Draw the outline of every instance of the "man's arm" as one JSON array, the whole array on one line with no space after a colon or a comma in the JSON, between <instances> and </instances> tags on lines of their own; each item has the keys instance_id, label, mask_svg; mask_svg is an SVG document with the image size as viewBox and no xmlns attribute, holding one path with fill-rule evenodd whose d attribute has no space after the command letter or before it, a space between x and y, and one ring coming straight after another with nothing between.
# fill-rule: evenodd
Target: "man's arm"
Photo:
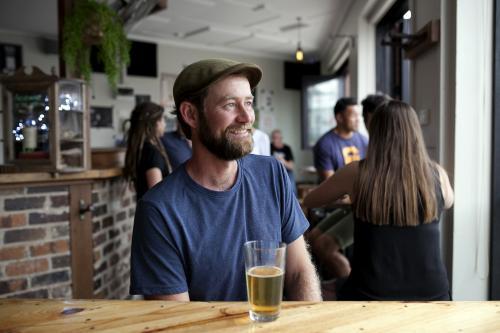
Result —
<instances>
[{"instance_id":1,"label":"man's arm","mask_svg":"<svg viewBox=\"0 0 500 333\"><path fill-rule=\"evenodd\" d=\"M287 246L287 252L285 278L285 293L287 300L304 301L320 301L322 300L319 280L314 266L311 261L303 236L301 236Z\"/></svg>"},{"instance_id":2,"label":"man's arm","mask_svg":"<svg viewBox=\"0 0 500 333\"><path fill-rule=\"evenodd\" d=\"M326 180L331 177L334 173L334 171L332 170L318 170L318 175L321 183L322 182Z\"/></svg>"},{"instance_id":3,"label":"man's arm","mask_svg":"<svg viewBox=\"0 0 500 333\"><path fill-rule=\"evenodd\" d=\"M145 296L145 299L150 300L159 300L178 301L182 301L189 302L190 300L188 292L184 292L184 293L169 295L153 295Z\"/></svg>"}]
</instances>

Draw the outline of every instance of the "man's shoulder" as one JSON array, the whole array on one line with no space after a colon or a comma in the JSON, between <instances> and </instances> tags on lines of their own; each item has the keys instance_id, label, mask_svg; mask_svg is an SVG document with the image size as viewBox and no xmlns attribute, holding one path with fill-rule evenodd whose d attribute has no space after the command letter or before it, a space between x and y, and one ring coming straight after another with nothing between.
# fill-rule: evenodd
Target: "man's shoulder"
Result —
<instances>
[{"instance_id":1,"label":"man's shoulder","mask_svg":"<svg viewBox=\"0 0 500 333\"><path fill-rule=\"evenodd\" d=\"M262 179L268 179L276 177L283 172L281 169L282 165L277 159L272 156L267 156L250 154L240 159L240 165L242 169L242 175L251 175L252 178L256 177Z\"/></svg>"},{"instance_id":2,"label":"man's shoulder","mask_svg":"<svg viewBox=\"0 0 500 333\"><path fill-rule=\"evenodd\" d=\"M250 169L252 170L256 168L261 168L266 165L273 165L277 162L278 162L274 157L254 154L249 154L240 159L241 164L244 169Z\"/></svg>"},{"instance_id":3,"label":"man's shoulder","mask_svg":"<svg viewBox=\"0 0 500 333\"><path fill-rule=\"evenodd\" d=\"M154 204L167 201L172 200L176 197L176 193L179 189L189 185L186 184L187 181L185 173L184 166L181 166L177 168L160 182L146 192L142 199L144 201L146 201L154 205Z\"/></svg>"},{"instance_id":4,"label":"man's shoulder","mask_svg":"<svg viewBox=\"0 0 500 333\"><path fill-rule=\"evenodd\" d=\"M368 138L359 132L357 132L357 131L353 133L353 135L352 139L359 141L366 145L367 143L368 145Z\"/></svg>"},{"instance_id":5,"label":"man's shoulder","mask_svg":"<svg viewBox=\"0 0 500 333\"><path fill-rule=\"evenodd\" d=\"M328 146L335 142L338 137L337 136L331 128L330 130L322 135L318 140L315 145L315 148L318 148Z\"/></svg>"},{"instance_id":6,"label":"man's shoulder","mask_svg":"<svg viewBox=\"0 0 500 333\"><path fill-rule=\"evenodd\" d=\"M175 141L180 140L180 138L176 131L168 131L170 132L165 132L163 136L162 135L162 140L165 142L171 142L172 140Z\"/></svg>"}]
</instances>

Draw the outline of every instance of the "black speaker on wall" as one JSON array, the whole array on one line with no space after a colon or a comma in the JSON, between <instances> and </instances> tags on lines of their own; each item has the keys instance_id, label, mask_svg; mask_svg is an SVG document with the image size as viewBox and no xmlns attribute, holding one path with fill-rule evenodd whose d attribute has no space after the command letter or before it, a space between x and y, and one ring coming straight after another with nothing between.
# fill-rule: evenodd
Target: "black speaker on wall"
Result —
<instances>
[{"instance_id":1,"label":"black speaker on wall","mask_svg":"<svg viewBox=\"0 0 500 333\"><path fill-rule=\"evenodd\" d=\"M134 76L157 77L157 44L145 42L131 41L130 59L130 63L127 69L127 75ZM93 72L104 73L104 66L97 56L97 48L92 45L91 52L91 64Z\"/></svg>"},{"instance_id":2,"label":"black speaker on wall","mask_svg":"<svg viewBox=\"0 0 500 333\"><path fill-rule=\"evenodd\" d=\"M321 70L320 61L310 63L300 62L284 61L284 85L285 89L290 89L301 90L302 86L302 78L305 76L316 75L320 75Z\"/></svg>"},{"instance_id":3,"label":"black speaker on wall","mask_svg":"<svg viewBox=\"0 0 500 333\"><path fill-rule=\"evenodd\" d=\"M148 77L157 77L157 44L145 42L132 41L130 53L130 64L127 69L127 75L143 76Z\"/></svg>"}]
</instances>

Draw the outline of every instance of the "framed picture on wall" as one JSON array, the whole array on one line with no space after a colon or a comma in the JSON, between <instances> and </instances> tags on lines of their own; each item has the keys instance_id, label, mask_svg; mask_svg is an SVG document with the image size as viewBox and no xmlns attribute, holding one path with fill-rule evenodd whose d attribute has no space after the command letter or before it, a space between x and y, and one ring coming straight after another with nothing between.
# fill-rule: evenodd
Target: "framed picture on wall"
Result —
<instances>
[{"instance_id":1,"label":"framed picture on wall","mask_svg":"<svg viewBox=\"0 0 500 333\"><path fill-rule=\"evenodd\" d=\"M91 127L96 128L113 128L113 106L106 107L98 106L91 106Z\"/></svg>"},{"instance_id":2,"label":"framed picture on wall","mask_svg":"<svg viewBox=\"0 0 500 333\"><path fill-rule=\"evenodd\" d=\"M18 68L22 66L22 48L20 45L10 44L6 44L0 43L0 74L11 74L15 72Z\"/></svg>"}]
</instances>

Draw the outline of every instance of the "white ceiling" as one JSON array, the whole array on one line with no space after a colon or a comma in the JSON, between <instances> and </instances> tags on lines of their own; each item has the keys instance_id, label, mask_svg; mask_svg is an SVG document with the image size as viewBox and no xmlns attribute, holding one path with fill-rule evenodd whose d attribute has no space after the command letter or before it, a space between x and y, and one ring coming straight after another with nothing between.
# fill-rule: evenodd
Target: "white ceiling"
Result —
<instances>
[{"instance_id":1,"label":"white ceiling","mask_svg":"<svg viewBox=\"0 0 500 333\"><path fill-rule=\"evenodd\" d=\"M211 49L283 59L291 59L297 46L299 33L297 16L301 18L300 36L306 59L319 58L331 41L330 36L334 35L353 0L169 0L167 9L150 16L138 22L128 34L132 39L149 41L180 46ZM0 30L19 31L54 38L57 34L57 0L0 0Z\"/></svg>"}]
</instances>

